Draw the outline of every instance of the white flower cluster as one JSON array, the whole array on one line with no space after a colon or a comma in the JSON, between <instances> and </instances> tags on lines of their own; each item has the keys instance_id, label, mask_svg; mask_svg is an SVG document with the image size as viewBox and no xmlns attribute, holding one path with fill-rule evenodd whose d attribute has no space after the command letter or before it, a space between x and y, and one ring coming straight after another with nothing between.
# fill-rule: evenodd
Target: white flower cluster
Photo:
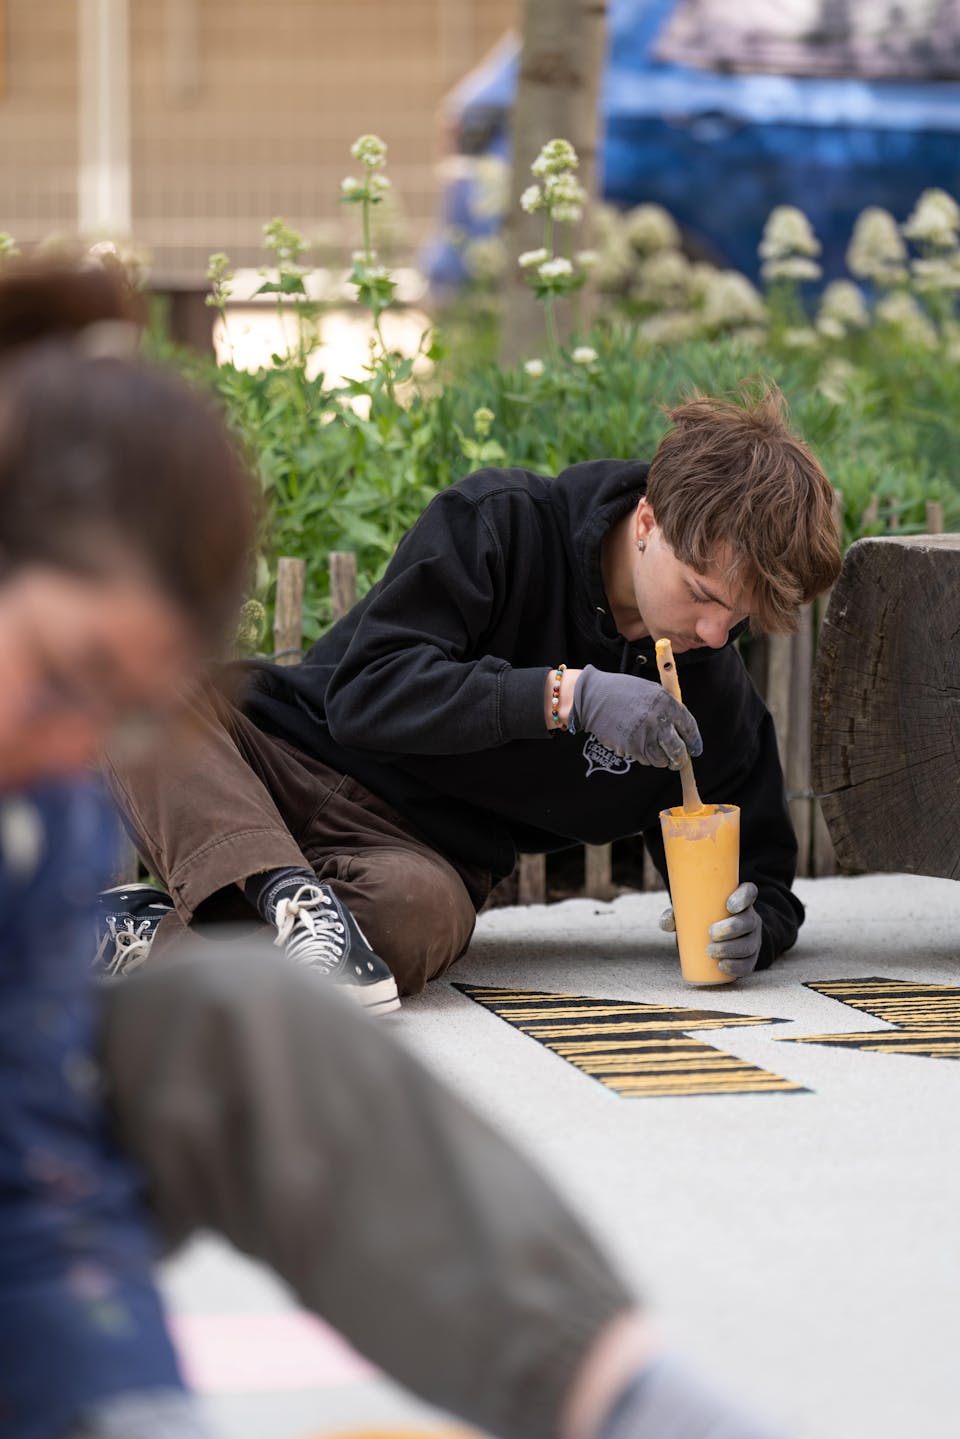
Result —
<instances>
[{"instance_id":1,"label":"white flower cluster","mask_svg":"<svg viewBox=\"0 0 960 1439\"><path fill-rule=\"evenodd\" d=\"M902 232L909 240L936 249L946 250L956 247L960 239L960 206L947 192L938 188L931 188L922 193L909 217L902 227Z\"/></svg>"},{"instance_id":2,"label":"white flower cluster","mask_svg":"<svg viewBox=\"0 0 960 1439\"><path fill-rule=\"evenodd\" d=\"M529 269L540 265L549 259L549 253L546 248L542 247L536 249L522 252L518 258L518 264L523 269Z\"/></svg>"},{"instance_id":3,"label":"white flower cluster","mask_svg":"<svg viewBox=\"0 0 960 1439\"><path fill-rule=\"evenodd\" d=\"M209 256L206 277L211 286L211 294L206 297L205 302L210 307L221 308L232 295L231 283L235 278L235 271L228 256L223 252L217 252ZM4 236L0 235L0 246ZM4 251L0 248L0 255Z\"/></svg>"},{"instance_id":4,"label":"white flower cluster","mask_svg":"<svg viewBox=\"0 0 960 1439\"><path fill-rule=\"evenodd\" d=\"M842 357L834 356L827 360L821 371L816 387L817 391L835 405L842 405L849 400L857 373L855 367Z\"/></svg>"},{"instance_id":5,"label":"white flower cluster","mask_svg":"<svg viewBox=\"0 0 960 1439\"><path fill-rule=\"evenodd\" d=\"M531 167L533 174L540 178L576 169L580 163L573 145L563 139L553 139L544 145Z\"/></svg>"},{"instance_id":6,"label":"white flower cluster","mask_svg":"<svg viewBox=\"0 0 960 1439\"><path fill-rule=\"evenodd\" d=\"M678 250L681 244L680 231L670 214L661 206L649 203L635 206L624 216L623 225L625 236L631 247L638 255L647 256L666 250Z\"/></svg>"},{"instance_id":7,"label":"white flower cluster","mask_svg":"<svg viewBox=\"0 0 960 1439\"><path fill-rule=\"evenodd\" d=\"M737 329L744 326L762 326L767 323L767 317L762 297L746 276L736 271L717 271L704 287L703 310L703 325L710 330Z\"/></svg>"},{"instance_id":8,"label":"white flower cluster","mask_svg":"<svg viewBox=\"0 0 960 1439\"><path fill-rule=\"evenodd\" d=\"M641 265L632 291L638 300L664 308L681 307L691 299L691 263L679 249L661 249L652 254Z\"/></svg>"},{"instance_id":9,"label":"white flower cluster","mask_svg":"<svg viewBox=\"0 0 960 1439\"><path fill-rule=\"evenodd\" d=\"M820 254L822 248L806 215L797 207L785 205L777 207L769 215L758 250L762 263L761 274L765 281L784 281L799 282L819 279L822 273L821 268L813 257Z\"/></svg>"},{"instance_id":10,"label":"white flower cluster","mask_svg":"<svg viewBox=\"0 0 960 1439\"><path fill-rule=\"evenodd\" d=\"M960 251L955 250L947 253L913 259L911 267L916 287L923 292L960 292Z\"/></svg>"},{"instance_id":11,"label":"white flower cluster","mask_svg":"<svg viewBox=\"0 0 960 1439\"><path fill-rule=\"evenodd\" d=\"M895 291L882 299L876 307L876 317L879 322L898 328L905 340L925 348L934 348L938 340L936 327L914 297L904 291Z\"/></svg>"},{"instance_id":12,"label":"white flower cluster","mask_svg":"<svg viewBox=\"0 0 960 1439\"><path fill-rule=\"evenodd\" d=\"M382 281L392 281L391 272L384 265L367 263L362 251L356 253L360 254L360 260L355 260L359 282L367 284L375 284Z\"/></svg>"},{"instance_id":13,"label":"white flower cluster","mask_svg":"<svg viewBox=\"0 0 960 1439\"><path fill-rule=\"evenodd\" d=\"M553 220L560 223L575 224L581 220L587 197L586 191L571 172L548 176L544 186L544 198L546 207Z\"/></svg>"},{"instance_id":14,"label":"white flower cluster","mask_svg":"<svg viewBox=\"0 0 960 1439\"><path fill-rule=\"evenodd\" d=\"M582 345L575 348L571 353L571 360L576 364L586 367L593 365L598 359L598 352L590 346Z\"/></svg>"},{"instance_id":15,"label":"white flower cluster","mask_svg":"<svg viewBox=\"0 0 960 1439\"><path fill-rule=\"evenodd\" d=\"M542 208L544 203L544 197L539 185L534 184L529 186L521 193L520 200L521 208L527 213L533 213Z\"/></svg>"},{"instance_id":16,"label":"white flower cluster","mask_svg":"<svg viewBox=\"0 0 960 1439\"><path fill-rule=\"evenodd\" d=\"M699 316L694 311L674 311L666 310L650 316L641 323L640 332L649 343L669 345L684 342L701 333L701 324Z\"/></svg>"},{"instance_id":17,"label":"white flower cluster","mask_svg":"<svg viewBox=\"0 0 960 1439\"><path fill-rule=\"evenodd\" d=\"M543 361L538 358L534 358L525 362L523 367L526 374L532 378L537 379L542 377L545 372L545 366Z\"/></svg>"},{"instance_id":18,"label":"white flower cluster","mask_svg":"<svg viewBox=\"0 0 960 1439\"><path fill-rule=\"evenodd\" d=\"M574 270L572 262L564 257L553 257L538 265L537 270L541 278L545 280L553 280L572 277Z\"/></svg>"},{"instance_id":19,"label":"white flower cluster","mask_svg":"<svg viewBox=\"0 0 960 1439\"><path fill-rule=\"evenodd\" d=\"M873 206L867 208L858 216L846 254L847 269L858 278L872 281L883 286L892 284L906 277L906 247L894 217L885 209Z\"/></svg>"},{"instance_id":20,"label":"white flower cluster","mask_svg":"<svg viewBox=\"0 0 960 1439\"><path fill-rule=\"evenodd\" d=\"M827 284L822 296L817 316L816 326L821 335L831 339L842 339L855 330L866 328L869 323L869 313L860 288L853 281L842 279Z\"/></svg>"},{"instance_id":21,"label":"white flower cluster","mask_svg":"<svg viewBox=\"0 0 960 1439\"><path fill-rule=\"evenodd\" d=\"M473 278L483 281L498 280L503 274L508 264L508 253L505 244L497 235L477 237L467 244L463 251L463 261L468 272Z\"/></svg>"},{"instance_id":22,"label":"white flower cluster","mask_svg":"<svg viewBox=\"0 0 960 1439\"><path fill-rule=\"evenodd\" d=\"M810 326L798 326L785 329L782 335L782 342L786 348L799 349L814 347L818 344L818 333Z\"/></svg>"},{"instance_id":23,"label":"white flower cluster","mask_svg":"<svg viewBox=\"0 0 960 1439\"><path fill-rule=\"evenodd\" d=\"M351 154L364 165L364 179L348 176L341 181L341 200L358 203L365 201L379 204L390 187L390 181L386 175L380 173L386 161L387 146L377 135L367 134L358 138L351 147Z\"/></svg>"},{"instance_id":24,"label":"white flower cluster","mask_svg":"<svg viewBox=\"0 0 960 1439\"><path fill-rule=\"evenodd\" d=\"M387 147L384 141L374 134L366 134L359 137L351 147L351 155L358 160L369 170L379 169L386 163Z\"/></svg>"},{"instance_id":25,"label":"white flower cluster","mask_svg":"<svg viewBox=\"0 0 960 1439\"><path fill-rule=\"evenodd\" d=\"M580 221L587 198L586 192L574 175L579 163L574 147L564 140L556 139L545 145L531 166L533 174L543 183L527 186L520 198L521 207L529 214L545 208L553 221L574 224Z\"/></svg>"}]
</instances>

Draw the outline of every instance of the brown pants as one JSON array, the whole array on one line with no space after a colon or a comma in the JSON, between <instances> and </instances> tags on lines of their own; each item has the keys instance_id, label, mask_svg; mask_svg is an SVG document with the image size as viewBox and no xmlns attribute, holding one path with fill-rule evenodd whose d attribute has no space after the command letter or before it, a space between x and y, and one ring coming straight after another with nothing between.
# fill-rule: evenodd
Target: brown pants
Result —
<instances>
[{"instance_id":1,"label":"brown pants","mask_svg":"<svg viewBox=\"0 0 960 1439\"><path fill-rule=\"evenodd\" d=\"M111 753L104 762L107 778L149 867L170 890L176 912L161 923L154 946L158 952L184 935L184 926L256 919L239 888L248 876L270 869L291 866L314 871L351 911L377 954L392 968L401 994L415 994L462 955L473 933L476 913L491 889L491 875L452 864L415 834L395 811L356 782L261 731L213 690L206 690L191 703L186 720L145 759L133 760Z\"/></svg>"}]
</instances>

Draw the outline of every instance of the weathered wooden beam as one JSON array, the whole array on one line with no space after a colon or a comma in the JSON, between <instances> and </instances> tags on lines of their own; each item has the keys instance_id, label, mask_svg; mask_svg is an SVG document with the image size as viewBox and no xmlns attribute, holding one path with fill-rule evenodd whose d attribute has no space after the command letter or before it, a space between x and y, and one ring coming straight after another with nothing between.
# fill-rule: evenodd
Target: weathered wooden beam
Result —
<instances>
[{"instance_id":1,"label":"weathered wooden beam","mask_svg":"<svg viewBox=\"0 0 960 1439\"><path fill-rule=\"evenodd\" d=\"M522 905L546 903L546 860L543 854L524 854L519 857L518 868L518 883L517 902Z\"/></svg>"},{"instance_id":2,"label":"weathered wooden beam","mask_svg":"<svg viewBox=\"0 0 960 1439\"><path fill-rule=\"evenodd\" d=\"M792 795L789 806L798 844L798 872L802 877L810 874L813 819L810 797L811 777L810 760L811 732L812 680L814 646L812 605L801 608L798 632L791 637L791 668L789 702L789 723L785 746L785 778L788 794Z\"/></svg>"},{"instance_id":3,"label":"weathered wooden beam","mask_svg":"<svg viewBox=\"0 0 960 1439\"><path fill-rule=\"evenodd\" d=\"M333 618L336 622L352 609L357 600L357 579L356 556L353 552L340 552L332 551L329 556L330 592Z\"/></svg>"},{"instance_id":4,"label":"weathered wooden beam","mask_svg":"<svg viewBox=\"0 0 960 1439\"><path fill-rule=\"evenodd\" d=\"M939 534L944 532L944 512L942 502L933 500L927 502L925 507L926 515L926 529L928 534Z\"/></svg>"},{"instance_id":5,"label":"weathered wooden beam","mask_svg":"<svg viewBox=\"0 0 960 1439\"><path fill-rule=\"evenodd\" d=\"M603 901L609 901L615 892L612 876L612 845L584 845L584 895Z\"/></svg>"},{"instance_id":6,"label":"weathered wooden beam","mask_svg":"<svg viewBox=\"0 0 960 1439\"><path fill-rule=\"evenodd\" d=\"M644 845L642 868L642 887L644 892L664 891L666 887L662 878L652 859L649 849Z\"/></svg>"},{"instance_id":7,"label":"weathered wooden beam","mask_svg":"<svg viewBox=\"0 0 960 1439\"><path fill-rule=\"evenodd\" d=\"M813 782L842 868L909 872L960 879L960 574L960 534L865 539L854 544L848 552L821 630L814 688Z\"/></svg>"},{"instance_id":8,"label":"weathered wooden beam","mask_svg":"<svg viewBox=\"0 0 960 1439\"><path fill-rule=\"evenodd\" d=\"M305 562L301 558L281 557L278 562L274 630L275 656L278 664L295 664L300 658L302 642L303 607L305 576Z\"/></svg>"}]
</instances>

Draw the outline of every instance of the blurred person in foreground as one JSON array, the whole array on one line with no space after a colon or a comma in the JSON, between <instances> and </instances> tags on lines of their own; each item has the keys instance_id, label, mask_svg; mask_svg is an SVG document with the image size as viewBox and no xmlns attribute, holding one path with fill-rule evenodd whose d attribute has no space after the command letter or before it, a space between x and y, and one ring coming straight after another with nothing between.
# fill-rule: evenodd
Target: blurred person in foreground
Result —
<instances>
[{"instance_id":1,"label":"blurred person in foreground","mask_svg":"<svg viewBox=\"0 0 960 1439\"><path fill-rule=\"evenodd\" d=\"M229 630L254 533L248 480L219 422L182 383L136 360L123 290L103 270L58 266L0 274L0 1152L0 1436L4 1439L198 1439L208 1431L183 1387L150 1274L157 1236L168 1246L209 1227L274 1268L301 1298L403 1384L494 1434L522 1439L765 1439L762 1432L659 1351L636 1302L557 1195L524 1160L312 970L240 942L205 946L93 991L89 972L93 894L112 858L111 817L86 767L101 744L142 745L152 723L175 724L169 700Z\"/></svg>"},{"instance_id":2,"label":"blurred person in foreground","mask_svg":"<svg viewBox=\"0 0 960 1439\"><path fill-rule=\"evenodd\" d=\"M727 900L728 917L712 925L710 955L734 978L767 966L796 940L804 909L792 889L797 857L772 719L748 676L734 643L748 622L773 632L795 629L799 609L836 579L841 556L830 483L811 451L789 427L783 396L769 384L737 401L700 396L668 411L673 423L651 461L602 459L574 465L553 478L520 469L483 468L440 493L402 539L380 582L294 666L252 662L238 704L213 690L197 704L208 738L202 755L174 757L147 769L116 760L112 779L144 856L171 892L154 938L158 955L192 920L235 913L238 890L266 922L298 934L304 955L335 894L356 966L386 960L402 994L414 994L463 955L492 884L512 872L518 852L544 853L580 843L601 844L639 833L665 874L659 812L680 800L676 769L689 751L704 801L740 806L740 884ZM662 636L674 644L685 704L676 702L658 683L654 642ZM207 842L208 815L217 815L218 845Z\"/></svg>"},{"instance_id":3,"label":"blurred person in foreground","mask_svg":"<svg viewBox=\"0 0 960 1439\"><path fill-rule=\"evenodd\" d=\"M126 1435L196 1434L152 1279L155 1244L142 1207L138 1175L111 1138L93 1056L99 1008L90 973L94 892L108 880L119 852L117 816L88 767L107 736L126 746L140 744L199 660L233 627L255 537L253 489L218 417L180 382L136 360L135 304L119 268L63 261L44 265L9 262L0 272L0 1141L0 1434L17 1439L121 1432L111 1405L121 1393L137 1415Z\"/></svg>"}]
</instances>

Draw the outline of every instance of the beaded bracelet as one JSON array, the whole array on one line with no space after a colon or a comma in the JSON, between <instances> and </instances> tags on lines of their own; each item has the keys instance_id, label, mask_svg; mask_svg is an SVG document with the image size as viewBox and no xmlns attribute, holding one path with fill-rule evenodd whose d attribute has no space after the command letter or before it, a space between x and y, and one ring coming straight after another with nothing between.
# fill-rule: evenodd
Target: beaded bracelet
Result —
<instances>
[{"instance_id":1,"label":"beaded bracelet","mask_svg":"<svg viewBox=\"0 0 960 1439\"><path fill-rule=\"evenodd\" d=\"M561 685L566 668L566 664L560 664L554 671L551 696L551 721L555 728L566 730L567 726L560 719L559 710L561 689Z\"/></svg>"}]
</instances>

